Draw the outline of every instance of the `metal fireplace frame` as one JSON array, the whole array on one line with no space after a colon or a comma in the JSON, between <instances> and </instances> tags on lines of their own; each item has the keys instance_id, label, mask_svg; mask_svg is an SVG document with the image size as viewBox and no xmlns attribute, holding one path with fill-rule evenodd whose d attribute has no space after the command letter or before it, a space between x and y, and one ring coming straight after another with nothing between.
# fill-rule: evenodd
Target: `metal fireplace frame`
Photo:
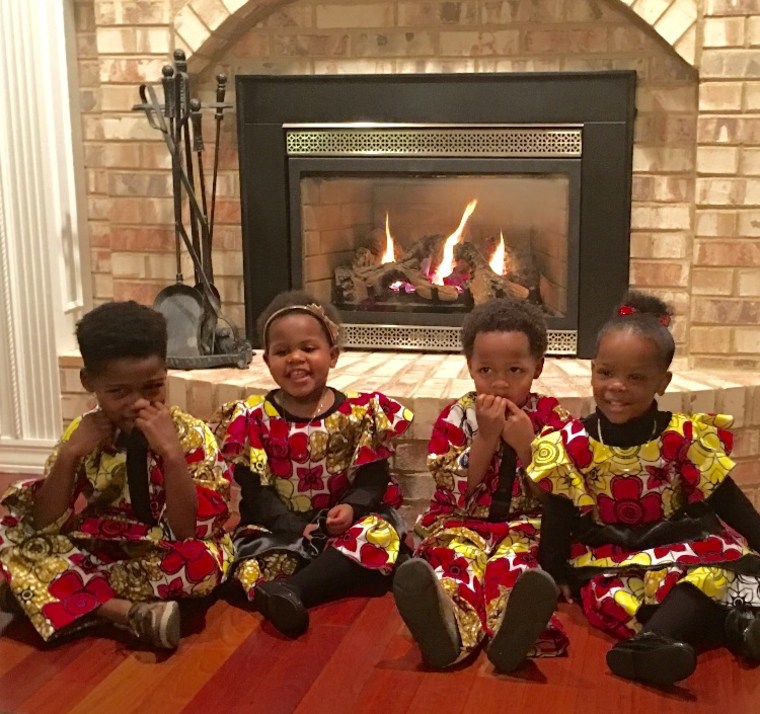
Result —
<instances>
[{"instance_id":1,"label":"metal fireplace frame","mask_svg":"<svg viewBox=\"0 0 760 714\"><path fill-rule=\"evenodd\" d=\"M236 77L241 184L246 326L248 338L256 343L255 320L272 297L282 290L301 287L300 203L294 200L294 184L305 173L341 175L369 157L367 173L411 171L422 173L449 165L451 175L467 173L466 167L481 167L480 173L498 173L498 166L531 167L565 166L561 172L580 175L581 197L571 195L577 183L571 175L570 228L568 262L574 261L579 279L569 286L567 318L547 317L551 354L592 355L596 332L628 285L628 273L635 72L481 75L409 75L278 77L253 75ZM439 323L431 314L371 313L344 312L346 346L456 352L459 348L459 326ZM493 169L482 170L491 161Z\"/></svg>"}]
</instances>

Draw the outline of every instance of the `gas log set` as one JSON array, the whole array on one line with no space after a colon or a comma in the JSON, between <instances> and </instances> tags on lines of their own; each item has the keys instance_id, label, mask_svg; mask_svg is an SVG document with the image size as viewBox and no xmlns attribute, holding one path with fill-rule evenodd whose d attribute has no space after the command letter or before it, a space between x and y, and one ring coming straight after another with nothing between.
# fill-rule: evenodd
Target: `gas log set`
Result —
<instances>
[{"instance_id":1,"label":"gas log set","mask_svg":"<svg viewBox=\"0 0 760 714\"><path fill-rule=\"evenodd\" d=\"M477 241L469 236L467 222L476 210L478 201L474 199L467 205L457 228L448 236L437 234L420 236L408 250L400 250L392 235L389 217L386 213L385 229L375 229L367 238L366 245L357 249L350 264L337 267L334 273L335 302L339 305L359 309L408 310L418 308L430 311L438 306L447 311L461 309L465 311L492 298L509 296L542 305L540 290L541 277L534 264L528 247L508 244L502 232Z\"/></svg>"}]
</instances>

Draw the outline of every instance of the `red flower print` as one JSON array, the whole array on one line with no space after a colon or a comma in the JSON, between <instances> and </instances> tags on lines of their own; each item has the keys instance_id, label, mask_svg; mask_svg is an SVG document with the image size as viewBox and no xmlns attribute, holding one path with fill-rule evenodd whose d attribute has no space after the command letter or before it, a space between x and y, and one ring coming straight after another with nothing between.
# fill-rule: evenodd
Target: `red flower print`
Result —
<instances>
[{"instance_id":1,"label":"red flower print","mask_svg":"<svg viewBox=\"0 0 760 714\"><path fill-rule=\"evenodd\" d=\"M565 447L568 455L578 468L582 469L588 467L593 462L593 453L590 446L589 438L584 434L570 438L566 443Z\"/></svg>"},{"instance_id":2,"label":"red flower print","mask_svg":"<svg viewBox=\"0 0 760 714\"><path fill-rule=\"evenodd\" d=\"M362 406L367 406L372 398L378 396L379 393L375 392L362 392L353 396L342 404L348 404L348 414L351 410L351 405Z\"/></svg>"},{"instance_id":3,"label":"red flower print","mask_svg":"<svg viewBox=\"0 0 760 714\"><path fill-rule=\"evenodd\" d=\"M660 559L672 554L684 552L688 549L685 544L670 544L665 546L660 546L653 548L653 552L655 559Z\"/></svg>"},{"instance_id":4,"label":"red flower print","mask_svg":"<svg viewBox=\"0 0 760 714\"><path fill-rule=\"evenodd\" d=\"M307 432L298 432L289 437L288 441L289 455L290 459L298 463L303 463L307 461L309 457L309 445Z\"/></svg>"},{"instance_id":5,"label":"red flower print","mask_svg":"<svg viewBox=\"0 0 760 714\"><path fill-rule=\"evenodd\" d=\"M662 457L669 461L674 461L678 462L684 460L688 451L691 441L684 436L673 430L667 430L661 436L661 443L660 447Z\"/></svg>"},{"instance_id":6,"label":"red flower print","mask_svg":"<svg viewBox=\"0 0 760 714\"><path fill-rule=\"evenodd\" d=\"M163 572L173 575L183 571L187 580L193 583L198 583L203 581L215 571L216 565L213 557L203 543L197 540L189 540L180 542L162 543L169 548L169 552L163 557L160 567Z\"/></svg>"},{"instance_id":7,"label":"red flower print","mask_svg":"<svg viewBox=\"0 0 760 714\"><path fill-rule=\"evenodd\" d=\"M388 565L388 555L387 551L380 547L370 543L364 543L360 549L360 560L361 564L369 568L375 569L379 569Z\"/></svg>"},{"instance_id":8,"label":"red flower print","mask_svg":"<svg viewBox=\"0 0 760 714\"><path fill-rule=\"evenodd\" d=\"M324 470L322 465L318 465L311 468L297 468L296 473L299 480L298 485L298 492L304 492L314 490L320 490L324 487L323 476Z\"/></svg>"},{"instance_id":9,"label":"red flower print","mask_svg":"<svg viewBox=\"0 0 760 714\"><path fill-rule=\"evenodd\" d=\"M484 576L485 584L484 591L485 595L485 599L489 602L499 597L501 587L511 591L518 578L522 573L523 569L519 568L512 568L508 558L499 558L488 562Z\"/></svg>"},{"instance_id":10,"label":"red flower print","mask_svg":"<svg viewBox=\"0 0 760 714\"><path fill-rule=\"evenodd\" d=\"M157 589L158 593L158 597L162 600L175 600L183 597L185 593L184 586L182 579L178 577L166 584L160 584Z\"/></svg>"},{"instance_id":11,"label":"red flower print","mask_svg":"<svg viewBox=\"0 0 760 714\"><path fill-rule=\"evenodd\" d=\"M148 525L135 523L131 521L106 518L90 518L81 523L80 530L95 537L110 540L122 540L135 541L145 537L148 531Z\"/></svg>"},{"instance_id":12,"label":"red flower print","mask_svg":"<svg viewBox=\"0 0 760 714\"><path fill-rule=\"evenodd\" d=\"M659 521L663 519L662 505L660 495L652 493L642 496L643 484L639 478L617 476L612 479L611 484L612 498L604 494L600 494L597 499L600 518L603 523L620 523L632 526Z\"/></svg>"},{"instance_id":13,"label":"red flower print","mask_svg":"<svg viewBox=\"0 0 760 714\"><path fill-rule=\"evenodd\" d=\"M732 432L719 428L718 427L717 434L719 439L723 445L726 454L729 456L733 448L734 437Z\"/></svg>"},{"instance_id":14,"label":"red flower print","mask_svg":"<svg viewBox=\"0 0 760 714\"><path fill-rule=\"evenodd\" d=\"M696 465L690 461L686 461L680 465L680 473L682 478L689 488L688 489L691 495L694 491L699 484L701 476L700 472ZM696 491L696 493L701 493L701 491Z\"/></svg>"},{"instance_id":15,"label":"red flower print","mask_svg":"<svg viewBox=\"0 0 760 714\"><path fill-rule=\"evenodd\" d=\"M463 430L456 425L449 422L445 418L450 410L450 408L443 412L435 424L433 430L429 443L428 450L429 454L439 455L446 454L451 446L459 448L465 445L466 441L466 437Z\"/></svg>"},{"instance_id":16,"label":"red flower print","mask_svg":"<svg viewBox=\"0 0 760 714\"><path fill-rule=\"evenodd\" d=\"M394 481L390 483L386 489L382 502L394 508L399 508L403 502L403 495L399 484Z\"/></svg>"},{"instance_id":17,"label":"red flower print","mask_svg":"<svg viewBox=\"0 0 760 714\"><path fill-rule=\"evenodd\" d=\"M382 459L387 458L391 455L387 449L381 446L376 449L373 449L363 444L360 448L355 458L354 463L355 466L359 466L374 462Z\"/></svg>"},{"instance_id":18,"label":"red flower print","mask_svg":"<svg viewBox=\"0 0 760 714\"><path fill-rule=\"evenodd\" d=\"M684 576L684 572L677 570L673 570L667 574L659 586L655 595L657 602L660 603L665 599L672 589Z\"/></svg>"},{"instance_id":19,"label":"red flower print","mask_svg":"<svg viewBox=\"0 0 760 714\"><path fill-rule=\"evenodd\" d=\"M429 563L434 569L441 568L443 576L458 580L469 581L468 563L467 559L461 556L457 555L455 551L445 548L435 548L430 552L429 559Z\"/></svg>"},{"instance_id":20,"label":"red flower print","mask_svg":"<svg viewBox=\"0 0 760 714\"><path fill-rule=\"evenodd\" d=\"M248 422L246 414L241 414L229 423L223 436L221 442L221 451L225 458L231 459L243 453L245 445L248 428Z\"/></svg>"},{"instance_id":21,"label":"red flower print","mask_svg":"<svg viewBox=\"0 0 760 714\"><path fill-rule=\"evenodd\" d=\"M649 475L647 482L647 489L654 490L658 488L669 481L670 470L666 467L660 468L649 465L646 466L646 470Z\"/></svg>"},{"instance_id":22,"label":"red flower print","mask_svg":"<svg viewBox=\"0 0 760 714\"><path fill-rule=\"evenodd\" d=\"M43 615L48 619L56 630L63 628L82 616L91 612L115 596L113 591L108 582L103 576L97 576L90 578L86 584L79 573L75 571L67 571L53 581L47 590L58 602L43 604L42 611Z\"/></svg>"},{"instance_id":23,"label":"red flower print","mask_svg":"<svg viewBox=\"0 0 760 714\"><path fill-rule=\"evenodd\" d=\"M706 556L723 555L724 545L721 538L714 536L710 536L703 540L690 542L690 545L695 553L700 556Z\"/></svg>"},{"instance_id":24,"label":"red flower print","mask_svg":"<svg viewBox=\"0 0 760 714\"><path fill-rule=\"evenodd\" d=\"M562 418L555 409L559 404L558 400L553 397L543 396L539 398L534 411L529 414L534 426L534 433L537 433L546 427L553 429L558 429L562 427L566 420Z\"/></svg>"},{"instance_id":25,"label":"red flower print","mask_svg":"<svg viewBox=\"0 0 760 714\"><path fill-rule=\"evenodd\" d=\"M85 555L80 553L69 556L69 560L76 566L85 573L90 574L98 571L100 567L100 563L96 562L90 555Z\"/></svg>"},{"instance_id":26,"label":"red flower print","mask_svg":"<svg viewBox=\"0 0 760 714\"><path fill-rule=\"evenodd\" d=\"M345 550L354 553L356 553L358 545L357 538L358 534L360 534L362 529L361 527L352 527L333 540L333 547Z\"/></svg>"},{"instance_id":27,"label":"red flower print","mask_svg":"<svg viewBox=\"0 0 760 714\"><path fill-rule=\"evenodd\" d=\"M392 416L400 411L402 407L401 404L393 400L388 399L385 395L379 395L379 403L384 413L390 416Z\"/></svg>"}]
</instances>

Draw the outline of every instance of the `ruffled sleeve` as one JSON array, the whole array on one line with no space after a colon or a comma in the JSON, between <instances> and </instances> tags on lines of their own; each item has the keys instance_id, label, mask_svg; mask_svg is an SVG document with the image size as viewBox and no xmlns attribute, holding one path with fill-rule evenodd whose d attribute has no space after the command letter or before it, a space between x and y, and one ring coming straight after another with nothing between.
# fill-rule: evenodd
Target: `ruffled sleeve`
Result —
<instances>
[{"instance_id":1,"label":"ruffled sleeve","mask_svg":"<svg viewBox=\"0 0 760 714\"><path fill-rule=\"evenodd\" d=\"M709 497L731 472L736 464L730 457L733 444L733 435L728 431L734 420L729 415L697 413L689 416L682 426L684 437L690 442L681 465L681 474L684 481L689 502L700 501Z\"/></svg>"},{"instance_id":2,"label":"ruffled sleeve","mask_svg":"<svg viewBox=\"0 0 760 714\"><path fill-rule=\"evenodd\" d=\"M590 512L596 503L588 492L582 471L593 463L593 456L587 433L580 422L574 419L569 421L559 430L548 427L535 439L532 445L533 460L526 470L528 477L547 493L567 498L582 512Z\"/></svg>"},{"instance_id":3,"label":"ruffled sleeve","mask_svg":"<svg viewBox=\"0 0 760 714\"><path fill-rule=\"evenodd\" d=\"M221 530L229 516L228 504L230 481L230 467L223 458L214 435L206 423L182 411L174 406L171 412L185 456L188 472L195 484L198 501L196 517L196 538L206 538Z\"/></svg>"},{"instance_id":4,"label":"ruffled sleeve","mask_svg":"<svg viewBox=\"0 0 760 714\"><path fill-rule=\"evenodd\" d=\"M74 511L74 506L80 494L88 490L89 483L86 478L83 459L78 465L74 488L68 508L55 520L42 529L35 529L31 523L31 516L37 492L50 472L58 457L61 447L68 441L79 426L82 420L81 416L75 419L70 423L46 460L43 472L44 478L28 479L19 481L12 484L0 500L0 504L29 527L41 533L58 533L72 516Z\"/></svg>"},{"instance_id":5,"label":"ruffled sleeve","mask_svg":"<svg viewBox=\"0 0 760 714\"><path fill-rule=\"evenodd\" d=\"M352 423L358 426L358 433L354 446L350 466L352 470L370 463L388 459L394 454L394 446L392 442L406 432L413 420L413 413L397 401L378 392L347 394L346 399L334 415L338 421L327 429L332 432L338 422L348 418L350 432ZM328 417L326 421L330 422L333 417Z\"/></svg>"},{"instance_id":6,"label":"ruffled sleeve","mask_svg":"<svg viewBox=\"0 0 760 714\"><path fill-rule=\"evenodd\" d=\"M267 403L264 395L253 395L247 399L228 403L219 409L215 418L217 425L215 432L222 458L230 464L244 466L259 477L263 485L271 485L273 478L267 466L267 456L263 446L261 413Z\"/></svg>"},{"instance_id":7,"label":"ruffled sleeve","mask_svg":"<svg viewBox=\"0 0 760 714\"><path fill-rule=\"evenodd\" d=\"M437 486L435 498L466 513L474 509L476 500L484 490L484 483L488 474L471 494L467 496L470 449L473 436L477 429L474 408L474 394L468 394L444 409L435 422L428 447L427 464ZM488 468L494 469L493 462Z\"/></svg>"}]
</instances>

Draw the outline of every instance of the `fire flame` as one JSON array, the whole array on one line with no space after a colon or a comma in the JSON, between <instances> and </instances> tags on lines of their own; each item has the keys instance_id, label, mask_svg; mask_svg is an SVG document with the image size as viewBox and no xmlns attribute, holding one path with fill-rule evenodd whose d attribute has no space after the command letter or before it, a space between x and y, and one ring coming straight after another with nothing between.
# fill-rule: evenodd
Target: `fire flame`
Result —
<instances>
[{"instance_id":1,"label":"fire flame","mask_svg":"<svg viewBox=\"0 0 760 714\"><path fill-rule=\"evenodd\" d=\"M500 232L500 241L493 254L489 262L489 265L496 275L503 275L505 268L505 245L503 236L503 232Z\"/></svg>"},{"instance_id":2,"label":"fire flame","mask_svg":"<svg viewBox=\"0 0 760 714\"><path fill-rule=\"evenodd\" d=\"M477 205L477 199L473 199L466 207L458 227L445 241L443 252L443 257L434 274L431 280L433 284L440 285L444 285L444 278L452 272L454 263L454 246L460 242L465 225L467 221L474 211Z\"/></svg>"},{"instance_id":3,"label":"fire flame","mask_svg":"<svg viewBox=\"0 0 760 714\"><path fill-rule=\"evenodd\" d=\"M386 248L381 260L383 264L395 262L395 249L394 242L389 230L389 217L387 212L386 215L386 224L385 228L386 232Z\"/></svg>"}]
</instances>

